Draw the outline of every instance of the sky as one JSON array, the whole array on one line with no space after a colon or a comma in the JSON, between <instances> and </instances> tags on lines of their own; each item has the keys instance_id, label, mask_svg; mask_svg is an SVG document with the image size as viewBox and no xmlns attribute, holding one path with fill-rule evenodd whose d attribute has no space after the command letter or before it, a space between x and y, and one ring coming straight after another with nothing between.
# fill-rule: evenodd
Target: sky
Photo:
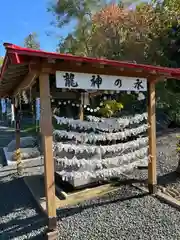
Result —
<instances>
[{"instance_id":1,"label":"sky","mask_svg":"<svg viewBox=\"0 0 180 240\"><path fill-rule=\"evenodd\" d=\"M51 25L52 20L54 20L52 14L47 12L47 9L49 1L47 0L0 0L0 56L4 56L5 52L3 44L5 42L11 43L22 46L25 38L28 34L32 32L37 32L39 40L41 45L41 49L49 51L55 51L58 41L58 36L66 36L68 31L71 26L66 27L60 32ZM47 36L47 32L53 32L52 36Z\"/></svg>"}]
</instances>

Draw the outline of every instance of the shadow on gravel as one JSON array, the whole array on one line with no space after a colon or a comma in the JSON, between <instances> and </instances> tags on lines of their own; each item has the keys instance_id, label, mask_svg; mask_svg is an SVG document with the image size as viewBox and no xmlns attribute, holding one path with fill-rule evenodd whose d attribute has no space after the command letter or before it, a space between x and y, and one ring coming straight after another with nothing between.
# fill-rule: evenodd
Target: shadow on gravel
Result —
<instances>
[{"instance_id":1,"label":"shadow on gravel","mask_svg":"<svg viewBox=\"0 0 180 240\"><path fill-rule=\"evenodd\" d=\"M142 179L128 178L129 179L125 179L113 181L112 182L111 184L114 186L115 186L130 185L135 183L139 183L143 184L147 183L147 180Z\"/></svg>"},{"instance_id":2,"label":"shadow on gravel","mask_svg":"<svg viewBox=\"0 0 180 240\"><path fill-rule=\"evenodd\" d=\"M149 195L149 193L143 193L139 192L139 194L133 194L135 193L130 194L130 196L121 197L117 197L117 198L118 199L108 200L109 198L108 194L100 197L101 201L95 203L91 203L86 205L80 206L78 205L74 207L70 207L62 209L58 209L57 211L57 215L58 219L60 219L75 215L76 214L80 213L87 209L92 208L101 207L99 206L104 206L115 203L119 203L119 204L125 201L142 198ZM127 187L134 189L133 187L129 186ZM91 200L93 201L92 198Z\"/></svg>"},{"instance_id":3,"label":"shadow on gravel","mask_svg":"<svg viewBox=\"0 0 180 240\"><path fill-rule=\"evenodd\" d=\"M162 130L157 132L156 135L157 137L161 137L166 136L169 134L176 133L180 133L180 128L166 128L168 129L164 129Z\"/></svg>"},{"instance_id":4,"label":"shadow on gravel","mask_svg":"<svg viewBox=\"0 0 180 240\"><path fill-rule=\"evenodd\" d=\"M168 173L162 176L159 176L157 180L158 181L158 185L160 185L165 186L169 184L176 183L178 181L180 181L180 174L175 171Z\"/></svg>"},{"instance_id":5,"label":"shadow on gravel","mask_svg":"<svg viewBox=\"0 0 180 240\"><path fill-rule=\"evenodd\" d=\"M41 220L39 220L37 221L36 217L33 217L23 220L14 219L14 221L10 221L12 222L6 224L6 228L9 228L4 230L3 229L3 233L0 232L0 238L1 240L12 239L19 237L21 238L23 235L25 236L33 234L32 233L32 231L36 231L38 229L44 228L45 224L46 224L45 221ZM25 239L44 239L44 235L43 232L41 233L35 235L37 236L30 236L27 238Z\"/></svg>"},{"instance_id":6,"label":"shadow on gravel","mask_svg":"<svg viewBox=\"0 0 180 240\"><path fill-rule=\"evenodd\" d=\"M47 223L45 216L41 213L36 204L31 194L24 183L24 182L21 178L13 179L9 179L9 181L4 182L2 177L0 183L0 239L11 239L24 237L27 239L44 239L42 234L45 227Z\"/></svg>"}]
</instances>

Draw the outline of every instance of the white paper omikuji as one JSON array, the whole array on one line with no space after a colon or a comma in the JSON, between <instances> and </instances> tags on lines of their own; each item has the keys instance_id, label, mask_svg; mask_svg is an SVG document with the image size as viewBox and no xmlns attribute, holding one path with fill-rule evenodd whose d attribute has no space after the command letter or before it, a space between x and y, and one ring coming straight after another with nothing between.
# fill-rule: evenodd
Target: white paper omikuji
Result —
<instances>
[{"instance_id":1,"label":"white paper omikuji","mask_svg":"<svg viewBox=\"0 0 180 240\"><path fill-rule=\"evenodd\" d=\"M84 143L91 142L89 143L94 143L98 141L103 141L110 140L108 141L117 140L124 140L128 137L133 136L135 136L144 132L148 129L148 124L144 124L140 126L139 127L130 129L126 129L122 132L108 133L104 133L104 132L100 134L92 133L87 133L81 132L83 133L75 132L70 132L63 130L54 130L53 135L54 137L70 139L74 139L79 142Z\"/></svg>"},{"instance_id":2,"label":"white paper omikuji","mask_svg":"<svg viewBox=\"0 0 180 240\"><path fill-rule=\"evenodd\" d=\"M138 114L134 115L136 116L127 116L119 118L101 118L89 115L88 117L87 115L87 119L90 121L95 122L104 122L109 124L113 124L117 122L122 125L125 124L125 127L131 124L135 123L139 123L144 120L147 120L148 114L148 113L144 112L146 113Z\"/></svg>"},{"instance_id":3,"label":"white paper omikuji","mask_svg":"<svg viewBox=\"0 0 180 240\"><path fill-rule=\"evenodd\" d=\"M67 181L76 177L76 178L85 179L89 178L89 177L93 179L93 178L96 179L100 178L100 179L113 177L117 177L121 174L127 171L130 171L140 165L143 164L143 165L148 163L148 157L145 157L145 158L129 163L118 167L106 169L102 169L92 172L87 171L81 172L76 171L68 172L67 172L64 170L60 172L59 172L62 177L62 179Z\"/></svg>"},{"instance_id":4,"label":"white paper omikuji","mask_svg":"<svg viewBox=\"0 0 180 240\"><path fill-rule=\"evenodd\" d=\"M142 113L144 114L138 114L132 117L116 118L112 118L108 119L104 118L99 118L92 116L87 116L87 119L90 121L82 121L78 119L72 119L63 117L59 117L55 115L54 116L58 124L62 125L67 124L75 129L88 130L92 129L93 130L99 130L107 132L112 132L121 130L130 125L135 123L139 123L145 120L147 120L147 113Z\"/></svg>"},{"instance_id":5,"label":"white paper omikuji","mask_svg":"<svg viewBox=\"0 0 180 240\"><path fill-rule=\"evenodd\" d=\"M86 165L93 165L91 164L98 166L106 165L115 164L120 166L123 164L128 164L133 160L141 159L147 157L148 151L148 147L144 147L144 148L125 154L124 155L115 157L103 159L97 159L89 160L82 158L84 159L78 159L75 157L71 158L73 159L64 158L60 158L56 157L55 160L57 164L63 166L63 167L74 166L72 167L78 166L78 167Z\"/></svg>"},{"instance_id":6,"label":"white paper omikuji","mask_svg":"<svg viewBox=\"0 0 180 240\"><path fill-rule=\"evenodd\" d=\"M94 167L95 166L97 170L92 172L88 171L83 171L83 172L64 170L60 172L63 179L67 181L72 178L78 178L85 179L90 178L99 179L119 176L123 172L131 170L141 164L148 164L148 137L140 137L137 135L144 133L149 125L141 122L147 119L147 113L142 114L138 114L133 117L113 118L110 119L93 117L94 116L88 116L88 121L83 121L65 118L61 118L54 116L59 124L67 124L75 129L77 128L86 131L84 132L58 130L54 130L53 134L55 141L53 143L54 157L56 168L69 168L80 167L89 165ZM127 142L110 145L97 146L91 144L96 144L97 141L116 140L125 140L131 136L138 136L136 140L132 140ZM88 153L96 155L95 159L86 159L84 158L78 159L76 155L80 153ZM66 157L61 159L58 155L63 151L73 153L74 157L70 159ZM72 139L76 141L76 143L63 143L58 141L65 138L68 139ZM101 129L101 132L97 133L93 132L89 133L86 132L87 128L96 131ZM114 157L108 158L103 157L108 153L113 153ZM107 168L113 164L118 167L111 168ZM136 127L130 128L133 123L136 123ZM123 154L124 150L128 150L129 153ZM111 132L113 128L116 132ZM88 154L84 154L85 157Z\"/></svg>"},{"instance_id":7,"label":"white paper omikuji","mask_svg":"<svg viewBox=\"0 0 180 240\"><path fill-rule=\"evenodd\" d=\"M25 104L29 103L28 102L28 98L26 92L27 91L23 91L22 94L22 98Z\"/></svg>"},{"instance_id":8,"label":"white paper omikuji","mask_svg":"<svg viewBox=\"0 0 180 240\"><path fill-rule=\"evenodd\" d=\"M58 152L64 151L68 153L69 152L73 152L76 154L85 152L89 154L99 153L99 154L114 153L125 150L125 149L129 149L133 150L140 147L141 146L147 145L148 141L148 137L139 137L138 139L124 143L115 144L111 145L99 146L89 145L81 144L77 145L72 143L73 144L57 142L54 146L54 150Z\"/></svg>"},{"instance_id":9,"label":"white paper omikuji","mask_svg":"<svg viewBox=\"0 0 180 240\"><path fill-rule=\"evenodd\" d=\"M145 99L145 97L143 93L141 91L138 95L138 100L140 101Z\"/></svg>"}]
</instances>

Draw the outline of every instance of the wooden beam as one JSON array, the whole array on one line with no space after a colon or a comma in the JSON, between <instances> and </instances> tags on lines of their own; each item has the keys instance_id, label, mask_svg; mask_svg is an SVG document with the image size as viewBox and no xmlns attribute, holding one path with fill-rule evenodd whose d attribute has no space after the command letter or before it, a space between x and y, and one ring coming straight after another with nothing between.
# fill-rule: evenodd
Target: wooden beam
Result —
<instances>
[{"instance_id":1,"label":"wooden beam","mask_svg":"<svg viewBox=\"0 0 180 240\"><path fill-rule=\"evenodd\" d=\"M149 192L153 194L156 192L157 179L156 162L156 117L155 112L156 108L155 91L155 82L153 81L149 81L148 84L148 121L149 127L148 131L149 143L149 154L148 173L148 184Z\"/></svg>"},{"instance_id":2,"label":"wooden beam","mask_svg":"<svg viewBox=\"0 0 180 240\"><path fill-rule=\"evenodd\" d=\"M52 140L52 116L51 107L50 94L49 79L49 75L46 73L41 73L39 79L40 95L41 117L40 125L41 129L43 147L44 155L44 163L45 181L46 203L46 207L48 218L48 229L49 231L53 231L55 230L57 225L56 214L55 192L55 188L54 167L53 152L52 145L53 141Z\"/></svg>"},{"instance_id":3,"label":"wooden beam","mask_svg":"<svg viewBox=\"0 0 180 240\"><path fill-rule=\"evenodd\" d=\"M30 72L29 72L25 78L17 87L14 91L13 94L15 96L20 92L23 90L24 90L32 86L35 81L35 80L38 75L36 71L32 71Z\"/></svg>"},{"instance_id":4,"label":"wooden beam","mask_svg":"<svg viewBox=\"0 0 180 240\"><path fill-rule=\"evenodd\" d=\"M74 92L65 91L67 92L61 92L59 89L59 92L57 88L55 92L53 89L50 93L53 99L55 98L56 99L72 100L76 100L77 99L78 101L78 93ZM36 98L40 97L40 93L38 92L34 89L32 89L31 93L34 98Z\"/></svg>"},{"instance_id":5,"label":"wooden beam","mask_svg":"<svg viewBox=\"0 0 180 240\"><path fill-rule=\"evenodd\" d=\"M132 68L133 69L123 69L112 67L107 65L103 68L99 68L101 67L98 65L95 67L94 65L90 64L86 64L78 65L71 61L59 61L61 62L52 63L44 62L42 65L42 63L30 64L30 67L31 71L38 71L38 69L42 69L43 72L47 72L53 74L55 74L56 71L66 71L73 72L88 73L99 74L119 76L137 77L140 78L140 77L145 78L154 76L154 74L149 73L149 75L148 76L147 72L139 72ZM160 76L158 74L154 77L158 76L156 77Z\"/></svg>"}]
</instances>

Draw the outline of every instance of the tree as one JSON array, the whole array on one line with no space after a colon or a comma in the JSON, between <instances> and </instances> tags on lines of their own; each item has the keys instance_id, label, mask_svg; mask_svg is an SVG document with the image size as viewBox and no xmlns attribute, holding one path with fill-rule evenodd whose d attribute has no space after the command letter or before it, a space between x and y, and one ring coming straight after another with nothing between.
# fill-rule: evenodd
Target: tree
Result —
<instances>
[{"instance_id":1,"label":"tree","mask_svg":"<svg viewBox=\"0 0 180 240\"><path fill-rule=\"evenodd\" d=\"M156 52L158 46L155 47L155 43L159 41L152 41L153 34L150 32L154 31L155 26L158 30L159 20L152 5L148 4L140 4L137 9L131 10L123 7L123 4L106 4L106 1L100 1L94 13L90 7L94 4L93 0L88 0L84 1L85 5L82 7L78 5L81 1L79 0L77 5L68 7L64 5L61 9L58 4L54 8L54 12L57 18L57 26L61 27L72 20L76 20L78 23L76 26L74 31L68 35L68 37L59 42L58 50L62 52L68 52L80 55L99 57L106 57L106 58L150 63L152 58ZM151 59L148 55L149 46L155 51L150 51L152 56ZM71 10L75 8L72 15ZM127 3L132 1L123 1ZM67 3L68 1L63 1Z\"/></svg>"},{"instance_id":2,"label":"tree","mask_svg":"<svg viewBox=\"0 0 180 240\"><path fill-rule=\"evenodd\" d=\"M180 35L180 0L162 0L164 1L153 0L149 3L144 3L138 4L135 8L131 9L126 7L126 3L130 4L132 1L124 1L118 4L99 0L96 8L93 0L76 1L72 0L63 0L56 5L53 10L57 21L57 26L61 28L65 24L69 23L73 20L77 23L74 30L70 32L67 38L60 41L57 51L73 53L72 54L106 58L127 61L134 61L138 63L146 63L155 65L159 65L171 67L180 67L180 43L179 39ZM157 85L158 104L162 105L164 110L167 110L168 114L174 118L180 118L180 108L179 95L180 89L179 82L175 80L167 82L162 82Z\"/></svg>"},{"instance_id":3,"label":"tree","mask_svg":"<svg viewBox=\"0 0 180 240\"><path fill-rule=\"evenodd\" d=\"M25 38L24 43L24 47L35 49L38 49L36 50L40 49L40 44L37 38L38 37L36 33L31 33Z\"/></svg>"},{"instance_id":4,"label":"tree","mask_svg":"<svg viewBox=\"0 0 180 240\"><path fill-rule=\"evenodd\" d=\"M121 1L121 4L109 3L105 1L98 1L97 7L94 7L94 0L74 1L73 0L63 0L54 5L52 9L57 19L57 26L61 27L73 20L77 22L77 24L73 32L70 33L67 38L66 38L59 42L58 51L74 53L74 54L98 57L103 57L120 60L135 61L140 63L159 64L166 66L172 65L173 59L168 59L169 55L166 54L168 51L169 38L166 33L171 27L174 20L178 17L176 4L177 0L172 1L164 0L161 4L154 1L150 3L139 3L135 9L129 9L123 6L129 4L135 1L127 0ZM71 1L75 4L70 4Z\"/></svg>"},{"instance_id":5,"label":"tree","mask_svg":"<svg viewBox=\"0 0 180 240\"><path fill-rule=\"evenodd\" d=\"M106 5L106 0L60 0L55 2L53 1L48 9L50 11L53 13L56 19L56 26L60 28L69 23L72 21L74 21L78 24L86 19L91 19L93 13L99 10L105 3Z\"/></svg>"},{"instance_id":6,"label":"tree","mask_svg":"<svg viewBox=\"0 0 180 240\"><path fill-rule=\"evenodd\" d=\"M106 0L63 0L61 1L57 1L56 3L52 3L49 9L54 15L56 20L55 23L58 28L62 28L65 25L71 22L77 23L75 27L69 34L65 39L61 39L59 43L57 51L71 53L79 55L87 56L94 56L93 51L94 49L91 48L90 43L91 34L94 30L92 23L92 18L95 13L99 11L104 6L110 3L112 1Z\"/></svg>"},{"instance_id":7,"label":"tree","mask_svg":"<svg viewBox=\"0 0 180 240\"><path fill-rule=\"evenodd\" d=\"M37 34L34 32L35 33L31 33L25 38L24 43L24 47L33 49L38 50L40 49L40 43L37 38L38 38ZM35 104L32 100L31 104L31 108L34 122L35 120L34 121L35 117Z\"/></svg>"}]
</instances>

